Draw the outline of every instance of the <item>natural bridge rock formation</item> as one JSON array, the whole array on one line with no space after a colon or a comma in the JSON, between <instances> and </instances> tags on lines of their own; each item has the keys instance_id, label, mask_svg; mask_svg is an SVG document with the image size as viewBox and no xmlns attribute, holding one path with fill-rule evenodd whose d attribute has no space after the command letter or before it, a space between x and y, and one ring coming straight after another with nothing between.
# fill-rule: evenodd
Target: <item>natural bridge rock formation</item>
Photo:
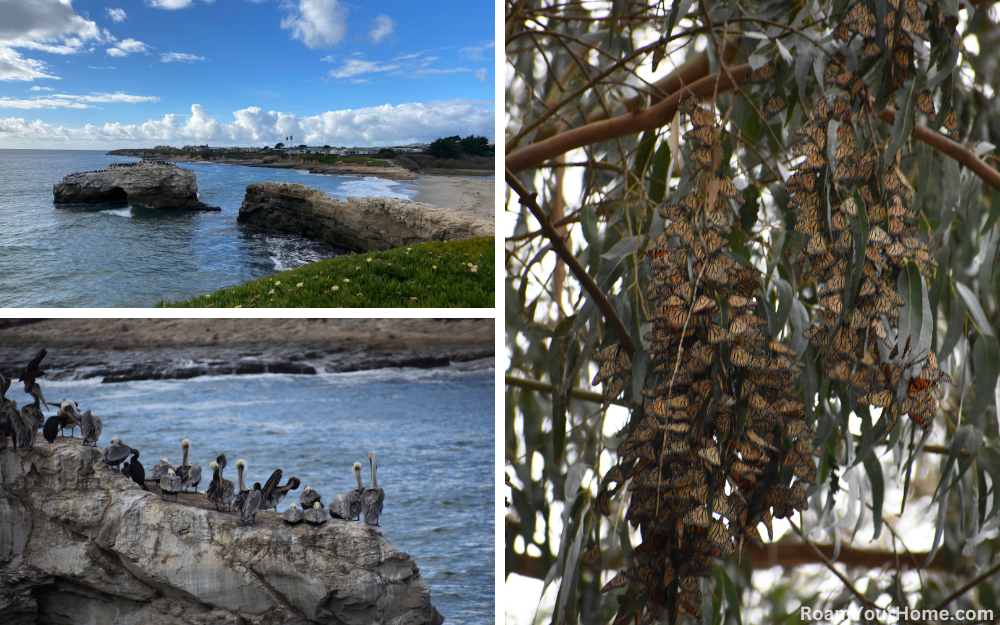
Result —
<instances>
[{"instance_id":1,"label":"natural bridge rock formation","mask_svg":"<svg viewBox=\"0 0 1000 625\"><path fill-rule=\"evenodd\" d=\"M494 223L473 217L461 212L390 197L349 197L347 203L332 199L321 190L295 183L266 182L248 185L237 221L271 231L284 231L322 239L335 246L358 252L389 249L434 240L454 240L494 236Z\"/></svg>"},{"instance_id":2,"label":"natural bridge rock formation","mask_svg":"<svg viewBox=\"0 0 1000 625\"><path fill-rule=\"evenodd\" d=\"M211 509L204 494L180 494L180 503L162 501L155 486L147 493L117 471L99 463L101 448L81 447L79 438L58 438L51 446L40 438L35 449L0 452L0 617L2 623L137 623L175 625L200 623L307 624L440 624L443 618L430 603L429 590L413 561L386 541L380 528L334 519L319 527L286 525L275 512L258 512L256 524L245 526L232 514Z\"/></svg>"},{"instance_id":3,"label":"natural bridge rock formation","mask_svg":"<svg viewBox=\"0 0 1000 625\"><path fill-rule=\"evenodd\" d=\"M172 210L204 210L217 211L222 209L201 202L197 196L198 189L194 172L163 161L140 161L140 162L113 165L106 170L71 174L53 187L55 204L79 203L92 204L114 203L125 204L140 204L154 208Z\"/></svg>"}]
</instances>

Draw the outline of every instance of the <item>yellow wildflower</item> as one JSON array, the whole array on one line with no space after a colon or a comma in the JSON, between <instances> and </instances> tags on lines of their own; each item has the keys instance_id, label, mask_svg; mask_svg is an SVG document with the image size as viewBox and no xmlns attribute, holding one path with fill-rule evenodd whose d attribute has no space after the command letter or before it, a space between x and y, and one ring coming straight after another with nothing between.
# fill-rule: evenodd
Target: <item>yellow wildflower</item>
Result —
<instances>
[{"instance_id":1,"label":"yellow wildflower","mask_svg":"<svg viewBox=\"0 0 1000 625\"><path fill-rule=\"evenodd\" d=\"M303 287L304 282L301 282L297 283L296 287L299 288Z\"/></svg>"}]
</instances>

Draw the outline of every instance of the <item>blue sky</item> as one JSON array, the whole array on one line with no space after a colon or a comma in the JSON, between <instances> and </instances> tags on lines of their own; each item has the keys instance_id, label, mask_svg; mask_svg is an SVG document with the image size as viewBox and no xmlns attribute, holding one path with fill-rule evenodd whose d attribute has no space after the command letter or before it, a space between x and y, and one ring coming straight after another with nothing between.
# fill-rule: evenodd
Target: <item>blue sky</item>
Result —
<instances>
[{"instance_id":1,"label":"blue sky","mask_svg":"<svg viewBox=\"0 0 1000 625\"><path fill-rule=\"evenodd\" d=\"M345 146L427 142L441 135L476 133L494 140L494 3L480 0L466 1L352 3L344 0L27 0L0 0L0 148L97 148L151 146L155 144L268 145L294 134L296 143Z\"/></svg>"}]
</instances>

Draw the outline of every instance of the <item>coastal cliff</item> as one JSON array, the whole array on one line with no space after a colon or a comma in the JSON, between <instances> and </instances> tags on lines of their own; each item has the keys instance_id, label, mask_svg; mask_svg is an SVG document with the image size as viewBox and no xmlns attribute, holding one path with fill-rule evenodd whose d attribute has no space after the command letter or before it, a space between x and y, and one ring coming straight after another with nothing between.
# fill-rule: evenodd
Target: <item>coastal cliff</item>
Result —
<instances>
[{"instance_id":1,"label":"coastal cliff","mask_svg":"<svg viewBox=\"0 0 1000 625\"><path fill-rule=\"evenodd\" d=\"M434 240L453 240L494 236L494 222L476 218L460 212L406 200L386 197L349 197L347 203L332 199L321 190L295 183L266 182L248 185L237 222L255 226L264 230L289 232L322 239L332 245L356 252L391 249Z\"/></svg>"},{"instance_id":2,"label":"coastal cliff","mask_svg":"<svg viewBox=\"0 0 1000 625\"><path fill-rule=\"evenodd\" d=\"M166 162L142 161L141 162L115 165L106 170L71 174L53 186L54 204L82 203L89 204L119 203L124 204L140 204L158 209L220 211L219 207L210 206L201 202L197 197L198 188L194 172Z\"/></svg>"},{"instance_id":3,"label":"coastal cliff","mask_svg":"<svg viewBox=\"0 0 1000 625\"><path fill-rule=\"evenodd\" d=\"M0 456L0 606L4 623L149 623L155 625L203 623L322 623L359 625L367 623L439 625L444 619L430 603L430 592L413 560L386 541L380 528L357 522L330 519L320 527L284 524L276 512L258 512L256 524L244 526L234 514L214 510L203 494L181 494L178 502L162 501L155 486L147 493L114 469L99 463L101 448L82 447L79 438L59 438L51 445L40 439L35 449L5 450Z\"/></svg>"}]
</instances>

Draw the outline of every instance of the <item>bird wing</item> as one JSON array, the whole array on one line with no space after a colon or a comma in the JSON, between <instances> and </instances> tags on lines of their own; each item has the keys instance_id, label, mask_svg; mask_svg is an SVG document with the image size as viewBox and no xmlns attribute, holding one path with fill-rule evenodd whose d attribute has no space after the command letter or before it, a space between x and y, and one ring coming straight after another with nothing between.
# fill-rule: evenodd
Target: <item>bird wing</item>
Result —
<instances>
[{"instance_id":1,"label":"bird wing","mask_svg":"<svg viewBox=\"0 0 1000 625\"><path fill-rule=\"evenodd\" d=\"M268 501L272 496L276 488L278 488L282 474L282 469L276 469L267 480L262 490L262 501Z\"/></svg>"},{"instance_id":2,"label":"bird wing","mask_svg":"<svg viewBox=\"0 0 1000 625\"><path fill-rule=\"evenodd\" d=\"M37 371L41 361L47 355L47 350L43 348L38 351L33 358L27 365L27 370L31 372Z\"/></svg>"}]
</instances>

